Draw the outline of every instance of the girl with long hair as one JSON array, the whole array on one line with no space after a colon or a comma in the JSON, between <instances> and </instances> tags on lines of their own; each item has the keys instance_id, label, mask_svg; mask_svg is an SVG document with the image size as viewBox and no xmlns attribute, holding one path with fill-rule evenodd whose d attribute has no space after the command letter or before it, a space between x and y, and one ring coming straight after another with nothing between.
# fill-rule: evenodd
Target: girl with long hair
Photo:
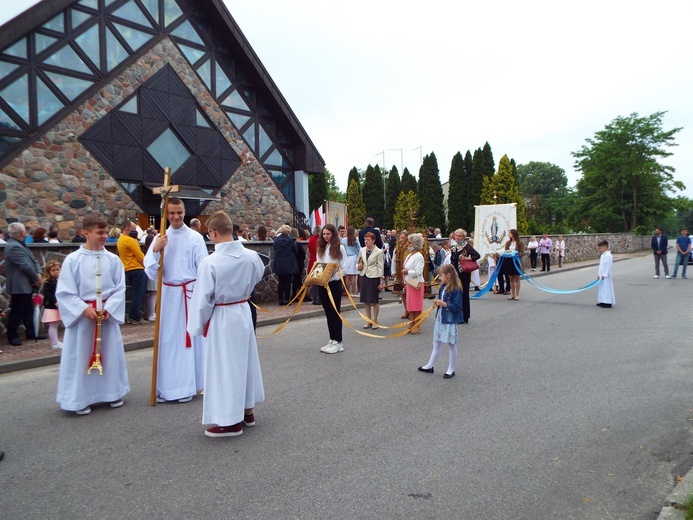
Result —
<instances>
[{"instance_id":1,"label":"girl with long hair","mask_svg":"<svg viewBox=\"0 0 693 520\"><path fill-rule=\"evenodd\" d=\"M328 288L318 286L318 292L320 301L325 313L327 322L330 340L320 351L329 354L335 354L343 351L342 338L342 324L339 314L341 310L342 287L339 270L336 270L328 283ZM328 223L322 229L317 248L316 263L338 263L340 268L344 273L347 263L347 256L346 249L342 243L334 225ZM332 296L332 302L328 294L328 289Z\"/></svg>"},{"instance_id":2,"label":"girl with long hair","mask_svg":"<svg viewBox=\"0 0 693 520\"><path fill-rule=\"evenodd\" d=\"M511 293L508 299L509 300L519 301L520 283L520 278L521 272L515 264L515 254L512 256L505 256L503 263L503 272L509 276ZM523 242L520 240L518 232L516 229L510 229L508 233L509 235L509 240L505 245L505 250L511 252L516 252L521 262L524 246Z\"/></svg>"},{"instance_id":3,"label":"girl with long hair","mask_svg":"<svg viewBox=\"0 0 693 520\"><path fill-rule=\"evenodd\" d=\"M46 263L44 274L44 281L42 287L44 302L43 304L44 308L42 318L42 322L48 325L48 335L51 342L51 348L55 350L63 347L59 339L59 325L61 320L56 297L56 289L61 269L61 263L56 260L51 260Z\"/></svg>"},{"instance_id":4,"label":"girl with long hair","mask_svg":"<svg viewBox=\"0 0 693 520\"><path fill-rule=\"evenodd\" d=\"M357 262L361 248L360 243L356 234L355 228L349 226L347 229L347 237L342 242L345 247L347 255L347 266L345 272L344 272L347 289L352 296L358 294L358 285L357 281L358 277Z\"/></svg>"},{"instance_id":5,"label":"girl with long hair","mask_svg":"<svg viewBox=\"0 0 693 520\"><path fill-rule=\"evenodd\" d=\"M462 302L463 287L455 268L449 264L444 264L439 269L437 274L441 282L437 298L434 301L434 305L437 309L433 335L433 342L431 355L428 363L418 368L420 372L434 373L434 365L440 353L441 344L447 344L449 351L448 369L443 376L446 380L455 376L455 367L457 356L458 330L458 324L463 321Z\"/></svg>"}]
</instances>

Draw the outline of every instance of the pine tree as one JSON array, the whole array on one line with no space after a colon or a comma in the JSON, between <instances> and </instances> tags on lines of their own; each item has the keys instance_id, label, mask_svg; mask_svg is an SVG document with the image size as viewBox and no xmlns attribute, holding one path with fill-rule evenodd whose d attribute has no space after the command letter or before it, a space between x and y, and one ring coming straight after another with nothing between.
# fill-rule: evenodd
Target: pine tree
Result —
<instances>
[{"instance_id":1,"label":"pine tree","mask_svg":"<svg viewBox=\"0 0 693 520\"><path fill-rule=\"evenodd\" d=\"M394 228L398 230L408 230L410 226L410 218L414 217L414 228L420 228L423 226L419 221L419 200L415 192L411 190L406 192L402 191L398 197L395 209L394 222Z\"/></svg>"},{"instance_id":2,"label":"pine tree","mask_svg":"<svg viewBox=\"0 0 693 520\"><path fill-rule=\"evenodd\" d=\"M440 228L444 234L446 226L444 203L444 199L437 159L434 153L425 156L419 172L418 195L419 200L422 204L420 212L424 225Z\"/></svg>"},{"instance_id":3,"label":"pine tree","mask_svg":"<svg viewBox=\"0 0 693 520\"><path fill-rule=\"evenodd\" d=\"M356 180L357 184L360 190L362 181L361 176L359 170L355 167L353 167L350 171L348 176L347 185L347 189L351 182L352 180Z\"/></svg>"},{"instance_id":4,"label":"pine tree","mask_svg":"<svg viewBox=\"0 0 693 520\"><path fill-rule=\"evenodd\" d=\"M327 182L327 171L323 171L322 173L316 174L309 176L309 203L311 212L320 206L327 198L328 191Z\"/></svg>"},{"instance_id":5,"label":"pine tree","mask_svg":"<svg viewBox=\"0 0 693 520\"><path fill-rule=\"evenodd\" d=\"M375 221L375 226L382 226L384 213L384 195L383 178L378 164L374 168L369 165L367 169L363 187L363 191L362 195L365 206L366 216L372 217ZM351 221L356 224L358 221Z\"/></svg>"},{"instance_id":6,"label":"pine tree","mask_svg":"<svg viewBox=\"0 0 693 520\"><path fill-rule=\"evenodd\" d=\"M484 177L484 159L482 149L478 148L473 155L471 170L471 174L468 179L469 202L466 211L466 218L470 231L473 227L475 218L475 205L481 204L481 195Z\"/></svg>"},{"instance_id":7,"label":"pine tree","mask_svg":"<svg viewBox=\"0 0 693 520\"><path fill-rule=\"evenodd\" d=\"M348 221L351 225L355 224L360 227L366 218L366 210L358 183L355 179L351 179L347 189L347 200Z\"/></svg>"},{"instance_id":8,"label":"pine tree","mask_svg":"<svg viewBox=\"0 0 693 520\"><path fill-rule=\"evenodd\" d=\"M397 168L393 165L388 177L387 182L386 192L385 215L383 221L383 227L386 229L392 229L394 225L394 220L395 208L397 201L397 199L401 191L401 180Z\"/></svg>"},{"instance_id":9,"label":"pine tree","mask_svg":"<svg viewBox=\"0 0 693 520\"><path fill-rule=\"evenodd\" d=\"M460 152L453 157L450 170L447 205L448 213L448 229L453 230L466 227L466 213L469 193L467 188L468 180L465 175L464 160Z\"/></svg>"},{"instance_id":10,"label":"pine tree","mask_svg":"<svg viewBox=\"0 0 693 520\"><path fill-rule=\"evenodd\" d=\"M526 234L528 230L528 225L525 212L525 204L520 192L519 186L516 175L513 172L513 167L506 154L504 155L499 163L498 172L492 176L484 178L481 200L481 204L501 204L516 203L517 227L519 234Z\"/></svg>"},{"instance_id":11,"label":"pine tree","mask_svg":"<svg viewBox=\"0 0 693 520\"><path fill-rule=\"evenodd\" d=\"M417 181L409 171L408 168L405 168L402 175L402 180L401 191L403 192L412 191L417 192Z\"/></svg>"}]
</instances>

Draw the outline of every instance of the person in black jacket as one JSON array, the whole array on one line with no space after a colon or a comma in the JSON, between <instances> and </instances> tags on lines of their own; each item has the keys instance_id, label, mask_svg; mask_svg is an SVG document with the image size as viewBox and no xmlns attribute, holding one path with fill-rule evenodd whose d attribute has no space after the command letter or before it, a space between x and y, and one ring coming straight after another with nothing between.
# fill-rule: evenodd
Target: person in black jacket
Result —
<instances>
[{"instance_id":1,"label":"person in black jacket","mask_svg":"<svg viewBox=\"0 0 693 520\"><path fill-rule=\"evenodd\" d=\"M295 228L291 228L290 235L295 240L297 241L296 246L297 244L296 256L297 268L292 277L292 282L291 299L294 298L302 286L303 280L303 271L305 267L305 249L298 242L299 239L303 241L308 239L304 236L300 236L304 230L299 231Z\"/></svg>"},{"instance_id":2,"label":"person in black jacket","mask_svg":"<svg viewBox=\"0 0 693 520\"><path fill-rule=\"evenodd\" d=\"M471 273L464 273L460 266L460 260L470 259L475 261L479 261L480 255L467 241L467 235L465 230L458 228L455 232L455 243L451 245L451 253L450 262L455 268L459 274L462 285L463 292L462 297L462 307L464 319L463 323L468 323L470 316L470 306L469 291L471 279Z\"/></svg>"},{"instance_id":3,"label":"person in black jacket","mask_svg":"<svg viewBox=\"0 0 693 520\"><path fill-rule=\"evenodd\" d=\"M293 275L298 271L297 254L297 245L295 239L289 236L291 229L289 225L282 225L277 231L273 246L274 250L274 262L273 272L277 275L278 281L278 303L283 306L289 303L291 295L291 285Z\"/></svg>"}]
</instances>

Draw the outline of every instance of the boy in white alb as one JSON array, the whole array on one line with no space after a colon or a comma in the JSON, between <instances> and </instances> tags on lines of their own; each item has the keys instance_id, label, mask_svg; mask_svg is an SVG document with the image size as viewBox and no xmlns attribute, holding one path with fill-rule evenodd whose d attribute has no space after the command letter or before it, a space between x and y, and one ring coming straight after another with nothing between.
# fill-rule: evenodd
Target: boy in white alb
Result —
<instances>
[{"instance_id":1,"label":"boy in white alb","mask_svg":"<svg viewBox=\"0 0 693 520\"><path fill-rule=\"evenodd\" d=\"M615 302L615 297L611 270L612 264L612 255L608 248L609 246L608 242L605 240L598 243L600 255L600 259L598 275L598 301L597 306L604 308L611 308Z\"/></svg>"},{"instance_id":2,"label":"boy in white alb","mask_svg":"<svg viewBox=\"0 0 693 520\"><path fill-rule=\"evenodd\" d=\"M244 247L240 241L234 241L232 221L227 214L218 210L208 219L207 226L210 238L215 244L215 252L200 263L198 277L189 307L188 331L192 335L205 335L206 362L205 367L205 388L202 423L217 425L206 430L205 435L212 437L228 437L242 435L244 426L255 426L253 408L257 402L264 401L264 390L252 317L248 302L251 292L264 275L264 265L258 254Z\"/></svg>"},{"instance_id":3,"label":"boy in white alb","mask_svg":"<svg viewBox=\"0 0 693 520\"><path fill-rule=\"evenodd\" d=\"M79 416L90 414L92 404L106 402L114 409L123 405L122 398L130 391L120 328L125 318L125 275L122 262L116 255L105 250L104 245L108 236L107 222L99 217L86 217L83 225L86 235L86 242L76 251L67 256L63 264L56 291L56 296L65 328L56 400L63 410L76 412ZM88 374L96 342L95 335L97 312L97 273L100 268L103 313L100 347L103 376L95 368Z\"/></svg>"}]
</instances>

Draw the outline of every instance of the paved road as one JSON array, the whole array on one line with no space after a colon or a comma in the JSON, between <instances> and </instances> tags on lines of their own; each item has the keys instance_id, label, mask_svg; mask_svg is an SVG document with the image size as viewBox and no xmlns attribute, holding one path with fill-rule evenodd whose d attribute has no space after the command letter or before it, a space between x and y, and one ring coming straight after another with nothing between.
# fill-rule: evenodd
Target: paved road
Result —
<instances>
[{"instance_id":1,"label":"paved road","mask_svg":"<svg viewBox=\"0 0 693 520\"><path fill-rule=\"evenodd\" d=\"M560 297L523 284L519 303L492 294L472 303L471 324L462 326L457 378L442 380L447 358L443 353L433 376L415 371L429 357L432 322L424 325L424 335L377 342L346 331L345 352L330 356L318 352L327 339L324 319L303 319L259 344L268 401L256 407L258 426L236 439L208 439L202 434L200 398L188 404L148 406L150 350L127 353L132 391L122 409L97 408L87 417L64 414L54 402L57 366L0 375L0 448L8 453L0 466L0 517L9 519L78 518L208 518L398 519L403 518L520 519L653 519L673 486L673 478L693 467L691 427L693 423L692 280L653 280L650 256L614 264L617 306L609 310L595 307L596 290ZM596 267L544 276L540 281L558 288L580 287L595 278ZM402 309L393 305L384 307L382 323L397 323Z\"/></svg>"}]
</instances>

